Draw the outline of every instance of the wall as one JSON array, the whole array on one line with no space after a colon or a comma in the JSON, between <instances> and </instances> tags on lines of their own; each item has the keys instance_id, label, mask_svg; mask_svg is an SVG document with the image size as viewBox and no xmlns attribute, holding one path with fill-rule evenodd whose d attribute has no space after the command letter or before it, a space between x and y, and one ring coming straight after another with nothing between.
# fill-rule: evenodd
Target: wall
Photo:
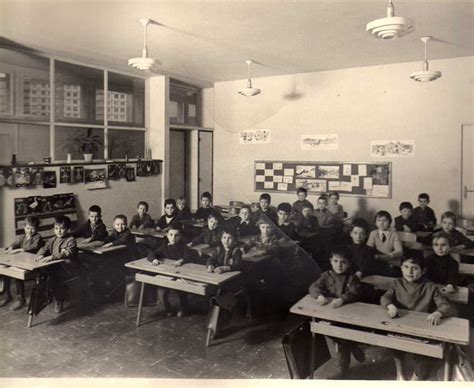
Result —
<instances>
[{"instance_id":1,"label":"wall","mask_svg":"<svg viewBox=\"0 0 474 388\"><path fill-rule=\"evenodd\" d=\"M335 161L371 161L369 146L371 140L390 139L414 139L416 143L415 157L393 159L393 184L392 199L376 199L353 197L342 197L340 202L351 216L358 215L371 217L377 209L387 209L393 214L398 214L398 204L406 199L416 204L418 192L429 192L432 197L432 206L438 214L448 209L458 211L460 198L460 176L461 124L474 121L473 102L473 81L474 57L431 61L430 69L443 71L442 79L428 83L416 83L409 78L409 74L422 68L419 62L357 68L254 79L254 87L261 88L263 94L249 98L240 96L237 91L245 85L245 81L222 82L214 84L214 156L214 195L216 204L224 204L231 200L256 201L260 193L254 192L254 160ZM302 151L300 147L300 135L312 133L337 133L339 137L339 149L332 151ZM271 145L240 145L238 135L241 129L271 129ZM284 201L294 202L296 194L287 194L271 194L274 205ZM314 194L309 200L316 201Z\"/></svg>"}]
</instances>

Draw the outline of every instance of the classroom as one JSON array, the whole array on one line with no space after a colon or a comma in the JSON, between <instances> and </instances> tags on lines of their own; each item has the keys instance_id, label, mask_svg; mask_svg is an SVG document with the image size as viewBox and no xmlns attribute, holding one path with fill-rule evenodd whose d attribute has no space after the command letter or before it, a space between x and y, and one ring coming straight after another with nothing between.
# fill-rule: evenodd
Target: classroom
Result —
<instances>
[{"instance_id":1,"label":"classroom","mask_svg":"<svg viewBox=\"0 0 474 388\"><path fill-rule=\"evenodd\" d=\"M348 0L333 2L319 0L219 1L0 0L0 387L22 379L99 378L174 379L223 379L294 383L301 380L472 381L474 298L474 1Z\"/></svg>"}]
</instances>

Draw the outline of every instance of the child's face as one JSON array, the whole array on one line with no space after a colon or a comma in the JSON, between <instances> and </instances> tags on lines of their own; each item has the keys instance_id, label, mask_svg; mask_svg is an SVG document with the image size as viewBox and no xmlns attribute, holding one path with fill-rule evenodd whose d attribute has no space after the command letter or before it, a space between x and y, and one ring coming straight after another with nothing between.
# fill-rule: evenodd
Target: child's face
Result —
<instances>
[{"instance_id":1,"label":"child's face","mask_svg":"<svg viewBox=\"0 0 474 388\"><path fill-rule=\"evenodd\" d=\"M384 216L380 216L376 218L376 226L379 230L383 230L384 231L389 229L390 225L390 223L388 219Z\"/></svg>"},{"instance_id":2,"label":"child's face","mask_svg":"<svg viewBox=\"0 0 474 388\"><path fill-rule=\"evenodd\" d=\"M177 202L177 207L180 211L181 210L185 207L186 203L185 200L178 199Z\"/></svg>"},{"instance_id":3,"label":"child's face","mask_svg":"<svg viewBox=\"0 0 474 388\"><path fill-rule=\"evenodd\" d=\"M172 216L174 214L175 210L175 208L173 204L167 204L165 207L165 214L168 216Z\"/></svg>"},{"instance_id":4,"label":"child's face","mask_svg":"<svg viewBox=\"0 0 474 388\"><path fill-rule=\"evenodd\" d=\"M24 229L25 234L28 238L29 237L35 234L37 230L37 228L35 226L27 224L25 224Z\"/></svg>"},{"instance_id":5,"label":"child's face","mask_svg":"<svg viewBox=\"0 0 474 388\"><path fill-rule=\"evenodd\" d=\"M249 209L245 208L242 208L239 213L239 217L244 221L248 221L250 218L250 213Z\"/></svg>"},{"instance_id":6,"label":"child's face","mask_svg":"<svg viewBox=\"0 0 474 388\"><path fill-rule=\"evenodd\" d=\"M338 274L342 274L346 272L349 268L350 266L349 262L346 258L339 255L333 255L330 259L331 266L333 271Z\"/></svg>"},{"instance_id":7,"label":"child's face","mask_svg":"<svg viewBox=\"0 0 474 388\"><path fill-rule=\"evenodd\" d=\"M213 230L217 228L218 224L218 220L214 217L210 217L209 219L208 217L208 228L209 230Z\"/></svg>"},{"instance_id":8,"label":"child's face","mask_svg":"<svg viewBox=\"0 0 474 388\"><path fill-rule=\"evenodd\" d=\"M269 208L270 202L266 199L260 199L259 202L260 208L264 211L265 211Z\"/></svg>"},{"instance_id":9,"label":"child's face","mask_svg":"<svg viewBox=\"0 0 474 388\"><path fill-rule=\"evenodd\" d=\"M305 192L298 192L297 195L299 201L304 201L306 199L307 195Z\"/></svg>"},{"instance_id":10,"label":"child's face","mask_svg":"<svg viewBox=\"0 0 474 388\"><path fill-rule=\"evenodd\" d=\"M54 224L54 232L56 236L61 238L66 236L68 230L67 229L64 225L60 224Z\"/></svg>"},{"instance_id":11,"label":"child's face","mask_svg":"<svg viewBox=\"0 0 474 388\"><path fill-rule=\"evenodd\" d=\"M429 202L429 200L425 198L418 198L418 203L421 208L424 208L428 206Z\"/></svg>"},{"instance_id":12,"label":"child's face","mask_svg":"<svg viewBox=\"0 0 474 388\"><path fill-rule=\"evenodd\" d=\"M97 223L100 218L100 216L98 212L91 212L90 210L89 215L89 220L94 226Z\"/></svg>"},{"instance_id":13,"label":"child's face","mask_svg":"<svg viewBox=\"0 0 474 388\"><path fill-rule=\"evenodd\" d=\"M124 231L126 227L126 224L124 220L120 218L116 218L113 223L114 230L120 233Z\"/></svg>"},{"instance_id":14,"label":"child's face","mask_svg":"<svg viewBox=\"0 0 474 388\"><path fill-rule=\"evenodd\" d=\"M142 204L137 207L137 212L140 217L144 216L147 212L146 206Z\"/></svg>"},{"instance_id":15,"label":"child's face","mask_svg":"<svg viewBox=\"0 0 474 388\"><path fill-rule=\"evenodd\" d=\"M453 231L455 227L455 221L451 218L443 218L441 222L442 229L446 232L449 233Z\"/></svg>"},{"instance_id":16,"label":"child's face","mask_svg":"<svg viewBox=\"0 0 474 388\"><path fill-rule=\"evenodd\" d=\"M338 196L336 195L330 195L329 198L329 202L334 205L337 204L338 200Z\"/></svg>"},{"instance_id":17,"label":"child's face","mask_svg":"<svg viewBox=\"0 0 474 388\"><path fill-rule=\"evenodd\" d=\"M227 251L231 247L235 239L233 238L235 237L228 233L223 233L221 240L223 246Z\"/></svg>"},{"instance_id":18,"label":"child's face","mask_svg":"<svg viewBox=\"0 0 474 388\"><path fill-rule=\"evenodd\" d=\"M408 208L402 208L404 209L400 210L400 213L403 219L408 220L412 214L412 210Z\"/></svg>"},{"instance_id":19,"label":"child's face","mask_svg":"<svg viewBox=\"0 0 474 388\"><path fill-rule=\"evenodd\" d=\"M423 274L423 272L422 268L411 260L405 260L401 267L402 275L405 280L409 282L414 282L421 278Z\"/></svg>"},{"instance_id":20,"label":"child's face","mask_svg":"<svg viewBox=\"0 0 474 388\"><path fill-rule=\"evenodd\" d=\"M367 235L365 229L361 227L356 227L358 226L354 227L350 233L350 235L354 244L362 244L365 242Z\"/></svg>"},{"instance_id":21,"label":"child's face","mask_svg":"<svg viewBox=\"0 0 474 388\"><path fill-rule=\"evenodd\" d=\"M450 248L449 242L446 238L440 237L442 238L435 238L433 241L433 249L436 255L441 256L445 256L449 254Z\"/></svg>"},{"instance_id":22,"label":"child's face","mask_svg":"<svg viewBox=\"0 0 474 388\"><path fill-rule=\"evenodd\" d=\"M201 200L201 205L203 208L207 208L209 207L211 203L210 199L206 197L202 197Z\"/></svg>"},{"instance_id":23,"label":"child's face","mask_svg":"<svg viewBox=\"0 0 474 388\"><path fill-rule=\"evenodd\" d=\"M279 210L278 213L278 221L281 222L285 222L287 221L289 217L289 213L282 210Z\"/></svg>"},{"instance_id":24,"label":"child's face","mask_svg":"<svg viewBox=\"0 0 474 388\"><path fill-rule=\"evenodd\" d=\"M308 207L306 207L301 210L303 211L301 211L304 218L309 218L312 214L312 209Z\"/></svg>"},{"instance_id":25,"label":"child's face","mask_svg":"<svg viewBox=\"0 0 474 388\"><path fill-rule=\"evenodd\" d=\"M324 199L318 199L317 204L319 210L324 210L327 206L327 201Z\"/></svg>"},{"instance_id":26,"label":"child's face","mask_svg":"<svg viewBox=\"0 0 474 388\"><path fill-rule=\"evenodd\" d=\"M167 238L170 245L173 245L177 243L181 240L181 234L179 230L175 229L169 229L167 233Z\"/></svg>"},{"instance_id":27,"label":"child's face","mask_svg":"<svg viewBox=\"0 0 474 388\"><path fill-rule=\"evenodd\" d=\"M270 236L271 232L271 228L270 224L264 223L263 223L259 225L260 232L263 237L267 237Z\"/></svg>"}]
</instances>

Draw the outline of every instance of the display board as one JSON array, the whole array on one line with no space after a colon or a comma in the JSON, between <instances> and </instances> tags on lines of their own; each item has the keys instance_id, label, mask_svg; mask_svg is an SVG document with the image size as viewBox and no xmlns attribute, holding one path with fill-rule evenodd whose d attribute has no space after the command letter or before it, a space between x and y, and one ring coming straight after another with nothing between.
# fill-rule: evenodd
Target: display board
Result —
<instances>
[{"instance_id":1,"label":"display board","mask_svg":"<svg viewBox=\"0 0 474 388\"><path fill-rule=\"evenodd\" d=\"M391 198L391 177L392 171L390 162L312 162L278 161L255 161L255 191L276 192L282 193L289 192L296 192L299 187L305 187L309 193L327 193L335 191L342 195L346 195L379 198Z\"/></svg>"}]
</instances>

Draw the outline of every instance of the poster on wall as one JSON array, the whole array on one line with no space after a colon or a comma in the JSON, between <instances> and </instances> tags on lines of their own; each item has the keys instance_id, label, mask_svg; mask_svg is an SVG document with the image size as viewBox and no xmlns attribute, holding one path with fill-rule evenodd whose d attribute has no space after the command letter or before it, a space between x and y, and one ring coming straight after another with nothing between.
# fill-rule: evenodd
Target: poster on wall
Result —
<instances>
[{"instance_id":1,"label":"poster on wall","mask_svg":"<svg viewBox=\"0 0 474 388\"><path fill-rule=\"evenodd\" d=\"M134 167L127 167L126 170L126 178L127 182L135 181L136 180L135 175L135 171Z\"/></svg>"},{"instance_id":2,"label":"poster on wall","mask_svg":"<svg viewBox=\"0 0 474 388\"><path fill-rule=\"evenodd\" d=\"M30 171L30 175L31 185L43 185L43 182L44 168L40 167L32 167Z\"/></svg>"},{"instance_id":3,"label":"poster on wall","mask_svg":"<svg viewBox=\"0 0 474 388\"><path fill-rule=\"evenodd\" d=\"M12 184L12 169L10 168L0 168L0 187L7 186L11 186Z\"/></svg>"},{"instance_id":4,"label":"poster on wall","mask_svg":"<svg viewBox=\"0 0 474 388\"><path fill-rule=\"evenodd\" d=\"M371 157L414 157L415 153L415 140L375 140L371 142L371 147L370 151Z\"/></svg>"},{"instance_id":5,"label":"poster on wall","mask_svg":"<svg viewBox=\"0 0 474 388\"><path fill-rule=\"evenodd\" d=\"M105 183L106 177L106 169L104 168L95 168L91 169L85 169L85 182L86 184L91 183L104 181Z\"/></svg>"},{"instance_id":6,"label":"poster on wall","mask_svg":"<svg viewBox=\"0 0 474 388\"><path fill-rule=\"evenodd\" d=\"M26 187L30 186L31 178L30 173L30 169L27 167L21 167L16 169L15 176L15 183L16 187Z\"/></svg>"},{"instance_id":7,"label":"poster on wall","mask_svg":"<svg viewBox=\"0 0 474 388\"><path fill-rule=\"evenodd\" d=\"M295 177L298 178L316 178L316 166L304 165L298 165L296 166L296 170Z\"/></svg>"},{"instance_id":8,"label":"poster on wall","mask_svg":"<svg viewBox=\"0 0 474 388\"><path fill-rule=\"evenodd\" d=\"M57 180L56 171L45 171L43 177L43 188L55 188L57 185Z\"/></svg>"},{"instance_id":9,"label":"poster on wall","mask_svg":"<svg viewBox=\"0 0 474 388\"><path fill-rule=\"evenodd\" d=\"M83 183L84 181L84 167L80 166L78 167L74 167L73 171L74 181L76 183Z\"/></svg>"},{"instance_id":10,"label":"poster on wall","mask_svg":"<svg viewBox=\"0 0 474 388\"><path fill-rule=\"evenodd\" d=\"M239 134L239 144L265 144L271 142L270 130L241 130Z\"/></svg>"},{"instance_id":11,"label":"poster on wall","mask_svg":"<svg viewBox=\"0 0 474 388\"><path fill-rule=\"evenodd\" d=\"M327 190L327 181L325 180L313 179L296 179L296 187L298 188L302 187L307 189L308 192L326 192Z\"/></svg>"},{"instance_id":12,"label":"poster on wall","mask_svg":"<svg viewBox=\"0 0 474 388\"><path fill-rule=\"evenodd\" d=\"M71 167L60 167L60 183L63 184L71 183Z\"/></svg>"},{"instance_id":13,"label":"poster on wall","mask_svg":"<svg viewBox=\"0 0 474 388\"><path fill-rule=\"evenodd\" d=\"M318 170L318 178L331 179L339 179L340 175L340 170L339 166L319 165Z\"/></svg>"},{"instance_id":14,"label":"poster on wall","mask_svg":"<svg viewBox=\"0 0 474 388\"><path fill-rule=\"evenodd\" d=\"M338 149L338 134L312 134L310 135L301 135L301 150L334 150Z\"/></svg>"}]
</instances>

